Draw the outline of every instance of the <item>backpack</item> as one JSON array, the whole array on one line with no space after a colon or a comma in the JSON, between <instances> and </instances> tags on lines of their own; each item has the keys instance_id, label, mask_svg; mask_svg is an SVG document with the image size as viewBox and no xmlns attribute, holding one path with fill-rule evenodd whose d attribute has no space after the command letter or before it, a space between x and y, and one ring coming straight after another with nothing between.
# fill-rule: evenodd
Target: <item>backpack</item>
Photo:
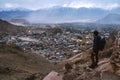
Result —
<instances>
[{"instance_id":1,"label":"backpack","mask_svg":"<svg viewBox=\"0 0 120 80\"><path fill-rule=\"evenodd\" d=\"M105 37L101 38L99 46L99 50L102 51L104 50L106 42Z\"/></svg>"}]
</instances>

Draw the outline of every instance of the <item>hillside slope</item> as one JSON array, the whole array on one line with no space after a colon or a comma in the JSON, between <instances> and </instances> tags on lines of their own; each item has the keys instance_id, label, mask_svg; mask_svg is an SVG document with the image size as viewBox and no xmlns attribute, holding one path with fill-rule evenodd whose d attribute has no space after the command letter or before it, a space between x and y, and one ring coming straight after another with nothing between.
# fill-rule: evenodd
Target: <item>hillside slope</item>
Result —
<instances>
[{"instance_id":1,"label":"hillside slope","mask_svg":"<svg viewBox=\"0 0 120 80\"><path fill-rule=\"evenodd\" d=\"M25 31L25 27L17 26L11 24L6 21L2 20L0 20L0 32L3 33L15 34L20 33Z\"/></svg>"},{"instance_id":2,"label":"hillside slope","mask_svg":"<svg viewBox=\"0 0 120 80\"><path fill-rule=\"evenodd\" d=\"M14 45L8 45L0 44L0 79L3 80L42 80L43 77L52 70L57 70L58 68L58 67L48 62L47 60L40 56L36 54L26 53L25 52L21 50L22 49Z\"/></svg>"}]
</instances>

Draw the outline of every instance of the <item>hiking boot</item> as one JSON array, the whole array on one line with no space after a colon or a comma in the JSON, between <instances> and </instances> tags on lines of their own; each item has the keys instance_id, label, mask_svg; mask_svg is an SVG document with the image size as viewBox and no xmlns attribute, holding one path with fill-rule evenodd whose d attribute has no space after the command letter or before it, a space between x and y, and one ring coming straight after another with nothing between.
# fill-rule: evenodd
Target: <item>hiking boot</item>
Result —
<instances>
[{"instance_id":1,"label":"hiking boot","mask_svg":"<svg viewBox=\"0 0 120 80\"><path fill-rule=\"evenodd\" d=\"M96 64L92 65L91 65L88 67L94 69L99 66Z\"/></svg>"},{"instance_id":2,"label":"hiking boot","mask_svg":"<svg viewBox=\"0 0 120 80\"><path fill-rule=\"evenodd\" d=\"M96 64L93 66L98 67L98 65Z\"/></svg>"},{"instance_id":3,"label":"hiking boot","mask_svg":"<svg viewBox=\"0 0 120 80\"><path fill-rule=\"evenodd\" d=\"M91 65L88 67L94 69L96 67L93 65Z\"/></svg>"}]
</instances>

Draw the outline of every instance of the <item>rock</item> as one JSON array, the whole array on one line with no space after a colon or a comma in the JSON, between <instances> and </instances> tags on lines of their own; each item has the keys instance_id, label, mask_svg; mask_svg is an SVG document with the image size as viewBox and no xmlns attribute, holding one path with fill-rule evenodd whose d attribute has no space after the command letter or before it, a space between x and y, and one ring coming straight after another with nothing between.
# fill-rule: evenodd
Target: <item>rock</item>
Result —
<instances>
[{"instance_id":1,"label":"rock","mask_svg":"<svg viewBox=\"0 0 120 80\"><path fill-rule=\"evenodd\" d=\"M76 76L76 74L72 72L68 72L70 73L65 74L63 78L63 80L75 80Z\"/></svg>"},{"instance_id":2,"label":"rock","mask_svg":"<svg viewBox=\"0 0 120 80\"><path fill-rule=\"evenodd\" d=\"M54 71L50 72L43 80L63 80L61 75L58 75L60 74Z\"/></svg>"},{"instance_id":3,"label":"rock","mask_svg":"<svg viewBox=\"0 0 120 80\"><path fill-rule=\"evenodd\" d=\"M100 77L100 73L98 72L96 72L94 76L93 75L92 80L101 80Z\"/></svg>"},{"instance_id":4,"label":"rock","mask_svg":"<svg viewBox=\"0 0 120 80\"><path fill-rule=\"evenodd\" d=\"M115 40L116 45L114 49L114 51L110 59L110 62L112 66L115 73L120 76L120 46L119 42L120 44L119 38L120 40L120 32L119 30L117 37L116 38L116 42Z\"/></svg>"},{"instance_id":5,"label":"rock","mask_svg":"<svg viewBox=\"0 0 120 80\"><path fill-rule=\"evenodd\" d=\"M113 72L113 69L111 63L110 65L110 61L109 58L104 58L106 59L102 59L98 64L99 65L98 68L95 69L99 72L103 72L106 71Z\"/></svg>"},{"instance_id":6,"label":"rock","mask_svg":"<svg viewBox=\"0 0 120 80\"><path fill-rule=\"evenodd\" d=\"M101 79L104 80L120 80L120 77L113 73L107 72L103 72L101 75Z\"/></svg>"}]
</instances>

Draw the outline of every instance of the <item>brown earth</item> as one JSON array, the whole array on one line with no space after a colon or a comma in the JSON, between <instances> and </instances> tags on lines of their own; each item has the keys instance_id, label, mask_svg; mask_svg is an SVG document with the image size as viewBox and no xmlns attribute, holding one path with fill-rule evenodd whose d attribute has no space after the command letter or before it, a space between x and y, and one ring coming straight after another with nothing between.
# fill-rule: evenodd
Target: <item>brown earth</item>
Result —
<instances>
[{"instance_id":1,"label":"brown earth","mask_svg":"<svg viewBox=\"0 0 120 80\"><path fill-rule=\"evenodd\" d=\"M16 26L11 24L6 21L0 19L0 34L1 34L4 35L5 33L15 35L22 32L25 32L26 28L21 26ZM2 35L0 35L0 36L1 36Z\"/></svg>"},{"instance_id":2,"label":"brown earth","mask_svg":"<svg viewBox=\"0 0 120 80\"><path fill-rule=\"evenodd\" d=\"M59 69L57 65L54 65L50 63L44 58L39 55L36 54L26 53L20 48L15 45L10 45L0 44L0 80L42 80L44 76L48 74L49 72L53 70L58 71Z\"/></svg>"},{"instance_id":3,"label":"brown earth","mask_svg":"<svg viewBox=\"0 0 120 80\"><path fill-rule=\"evenodd\" d=\"M89 66L91 62L90 57L91 50L88 50L81 55L76 56L69 59L65 62L64 61L65 65L65 69L64 73L63 80L120 80L120 76L118 72L118 70L120 70L120 66L119 69L115 66L114 67L112 63L111 65L111 59L114 64L118 63L115 61L119 61L120 59L120 58L115 58L119 56L118 53L114 53L117 51L113 48L115 47L111 47L107 49L106 49L98 54L101 54L99 55L100 59L98 65L98 67L94 69L89 68L88 66ZM117 69L117 71L114 70ZM115 55L117 56L114 56Z\"/></svg>"}]
</instances>

